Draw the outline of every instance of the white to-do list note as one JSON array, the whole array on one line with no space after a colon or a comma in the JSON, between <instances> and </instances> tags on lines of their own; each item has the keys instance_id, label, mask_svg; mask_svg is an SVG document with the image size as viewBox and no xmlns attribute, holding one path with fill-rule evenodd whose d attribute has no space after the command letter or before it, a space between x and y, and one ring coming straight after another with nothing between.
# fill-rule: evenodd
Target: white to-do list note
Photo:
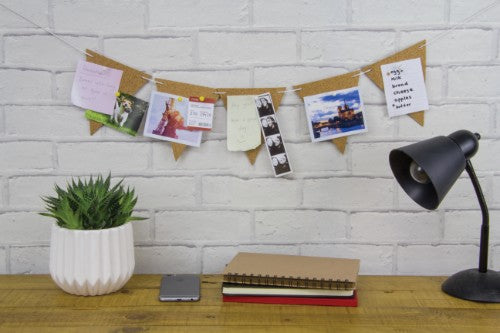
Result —
<instances>
[{"instance_id":1,"label":"white to-do list note","mask_svg":"<svg viewBox=\"0 0 500 333\"><path fill-rule=\"evenodd\" d=\"M116 93L118 92L123 71L80 60L77 67L71 93L71 100L74 105L97 112L112 115L116 100Z\"/></svg>"},{"instance_id":2,"label":"white to-do list note","mask_svg":"<svg viewBox=\"0 0 500 333\"><path fill-rule=\"evenodd\" d=\"M393 117L426 110L429 108L421 61L420 58L416 58L397 62L381 65L381 69L383 80L385 94L389 117Z\"/></svg>"}]
</instances>

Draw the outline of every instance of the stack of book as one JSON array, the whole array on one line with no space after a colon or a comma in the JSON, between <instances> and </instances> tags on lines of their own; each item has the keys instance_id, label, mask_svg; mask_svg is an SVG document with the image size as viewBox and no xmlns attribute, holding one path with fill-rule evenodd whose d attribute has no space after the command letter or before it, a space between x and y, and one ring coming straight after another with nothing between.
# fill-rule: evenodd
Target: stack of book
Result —
<instances>
[{"instance_id":1,"label":"stack of book","mask_svg":"<svg viewBox=\"0 0 500 333\"><path fill-rule=\"evenodd\" d=\"M334 258L268 254L247 253L243 252L237 254L226 267L223 274L222 294L224 302L234 302L284 304L324 305L357 307L357 299L356 282L359 270L359 260Z\"/></svg>"}]
</instances>

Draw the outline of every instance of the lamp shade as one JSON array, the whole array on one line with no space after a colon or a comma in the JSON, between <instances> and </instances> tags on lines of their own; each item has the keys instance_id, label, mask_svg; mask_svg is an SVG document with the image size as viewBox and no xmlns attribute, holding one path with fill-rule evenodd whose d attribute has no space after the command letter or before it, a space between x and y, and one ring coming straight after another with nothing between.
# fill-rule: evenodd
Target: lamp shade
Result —
<instances>
[{"instance_id":1,"label":"lamp shade","mask_svg":"<svg viewBox=\"0 0 500 333\"><path fill-rule=\"evenodd\" d=\"M476 135L466 130L462 130L453 133L447 137L443 136L436 137L393 150L388 157L393 174L402 188L413 200L426 209L436 209L465 168L467 159L477 151L478 139Z\"/></svg>"}]
</instances>

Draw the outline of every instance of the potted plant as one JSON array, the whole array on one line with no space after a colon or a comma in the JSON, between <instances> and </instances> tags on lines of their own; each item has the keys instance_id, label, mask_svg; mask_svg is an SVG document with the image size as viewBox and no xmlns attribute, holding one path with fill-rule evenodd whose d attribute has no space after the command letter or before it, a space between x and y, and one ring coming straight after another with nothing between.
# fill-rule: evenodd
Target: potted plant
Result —
<instances>
[{"instance_id":1,"label":"potted plant","mask_svg":"<svg viewBox=\"0 0 500 333\"><path fill-rule=\"evenodd\" d=\"M65 191L56 184L55 188L56 196L42 197L46 204L47 212L39 214L55 218L56 222L52 227L50 250L50 274L55 283L65 291L72 294L81 295L100 295L109 293L119 290L131 278L135 265L134 254L133 233L130 221L144 219L132 216L133 209L137 201L134 190L129 188L125 189L122 183L123 179L111 187L111 174L105 179L100 175L95 178L71 180Z\"/></svg>"}]
</instances>

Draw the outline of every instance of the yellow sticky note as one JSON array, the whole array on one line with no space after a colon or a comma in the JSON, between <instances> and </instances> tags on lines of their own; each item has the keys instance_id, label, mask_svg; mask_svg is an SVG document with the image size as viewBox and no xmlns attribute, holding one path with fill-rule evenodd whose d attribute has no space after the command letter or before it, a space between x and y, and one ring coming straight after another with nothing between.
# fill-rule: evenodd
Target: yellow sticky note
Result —
<instances>
[{"instance_id":1,"label":"yellow sticky note","mask_svg":"<svg viewBox=\"0 0 500 333\"><path fill-rule=\"evenodd\" d=\"M227 147L229 151L247 151L258 147L261 143L261 133L260 124L257 113L254 98L256 96L248 95L243 95L239 96L227 96Z\"/></svg>"}]
</instances>

